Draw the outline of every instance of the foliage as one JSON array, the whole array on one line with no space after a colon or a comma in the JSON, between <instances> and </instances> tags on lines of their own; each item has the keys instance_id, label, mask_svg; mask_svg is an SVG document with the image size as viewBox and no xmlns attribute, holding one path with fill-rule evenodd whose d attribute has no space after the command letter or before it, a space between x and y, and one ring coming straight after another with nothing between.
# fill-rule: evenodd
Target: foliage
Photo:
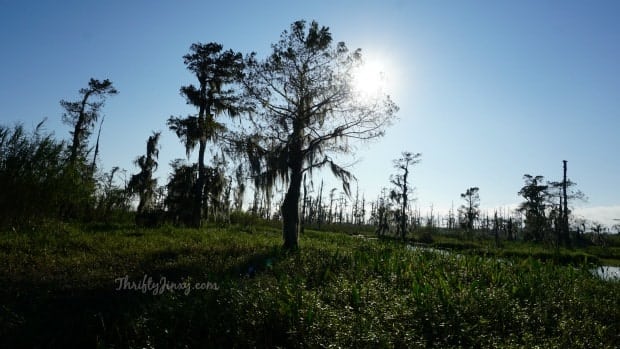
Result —
<instances>
[{"instance_id":1,"label":"foliage","mask_svg":"<svg viewBox=\"0 0 620 349\"><path fill-rule=\"evenodd\" d=\"M100 110L103 106L107 96L119 93L113 86L111 81L107 79L102 81L91 78L87 88L83 88L79 90L81 96L80 100L71 102L62 99L60 103L65 111L62 117L63 121L74 129L71 131L72 141L69 149L70 155L70 162L73 163L80 157L85 157L87 150L87 139L91 134L93 128L99 117Z\"/></svg>"},{"instance_id":2,"label":"foliage","mask_svg":"<svg viewBox=\"0 0 620 349\"><path fill-rule=\"evenodd\" d=\"M542 241L545 231L548 229L545 210L546 208L546 203L545 198L548 187L549 186L542 184L544 177L542 176L532 176L528 174L524 175L525 184L521 189L518 194L522 196L526 201L519 206L519 210L524 213L526 218L525 223L525 239L527 240Z\"/></svg>"},{"instance_id":3,"label":"foliage","mask_svg":"<svg viewBox=\"0 0 620 349\"><path fill-rule=\"evenodd\" d=\"M194 226L194 219L195 189L198 184L198 168L197 164L189 165L179 158L170 163L173 171L166 186L167 195L164 201L169 216L175 225ZM223 220L222 216L227 215L229 208L225 188L229 185L220 166L215 167L205 167L204 171L205 179L205 183L202 194L203 198L201 208L201 216L214 221L218 219Z\"/></svg>"},{"instance_id":4,"label":"foliage","mask_svg":"<svg viewBox=\"0 0 620 349\"><path fill-rule=\"evenodd\" d=\"M370 225L365 225L365 199L356 193L349 218L346 210L353 174L334 159L353 152L352 140L369 140L380 137L398 109L387 95L360 96L352 86L353 73L363 62L360 49L350 52L344 43L334 44L328 28L298 20L282 34L271 55L260 61L252 53L244 63L242 56L215 43L192 45L183 62L200 83L180 88L188 104L197 107L197 115L168 118L168 126L185 144L187 156L198 145L198 162L192 165L175 159L167 186L158 189L153 174L157 167L159 132L148 138L146 154L135 160L140 169L122 189L114 183L118 166L100 176L87 164L88 140L106 98L118 93L109 80L90 80L77 102L61 101L64 122L72 127L70 144L56 140L39 125L30 134L20 125L0 128L0 282L7 286L0 290L0 347L84 346L117 347L551 347L618 347L619 284L599 281L588 272L593 262L620 263L619 240L607 236L599 223L583 238L584 250L547 250L538 245L510 241L499 249L499 230L512 237L513 221L493 217L494 245L483 236L491 229L488 216L477 240L465 242L438 234L431 211L427 225L416 231L412 241L426 243L442 250L394 243L387 235L392 226L403 241L410 226L420 227L420 214L412 215L409 206L409 166L418 163L420 154L405 152L394 164L399 173L390 178L395 189L383 192L370 213L381 239L371 238ZM543 241L562 224L568 234L568 201L583 195L576 191L566 192L574 184L566 179L562 181L543 184L543 177L526 175L519 194L526 200L518 209L526 216L525 240ZM219 285L212 292L185 294L170 291L160 295L112 291L115 280L124 275L134 278L149 275L183 283L204 280ZM240 165L235 173L234 211L231 215L232 180L222 153L209 168L205 162L206 145L219 139L232 140L236 151L245 155L256 189L252 215L242 211L248 167ZM330 191L329 212L322 202L323 183L316 198L312 199L312 173L327 167L343 182L343 190L333 211L335 188ZM459 211L469 234L479 218L479 189L473 186L460 196L467 201ZM278 220L272 220L272 193L278 184L289 185L281 204L285 249L279 248ZM250 123L233 135L215 118L223 114L234 116L247 111ZM176 225L200 227L204 220L221 223L218 229L184 230L162 225L165 215ZM139 195L137 226L126 225L131 193ZM306 219L305 241L298 242L299 224ZM62 223L75 218L90 223L81 227ZM157 193L165 204L153 210ZM314 227L352 235L311 231ZM231 85L243 83L243 97ZM304 203L300 220L299 199Z\"/></svg>"},{"instance_id":5,"label":"foliage","mask_svg":"<svg viewBox=\"0 0 620 349\"><path fill-rule=\"evenodd\" d=\"M114 167L108 172L103 174L102 178L98 181L97 202L93 219L106 222L117 221L125 221L130 212L130 204L131 196L128 190L124 187L119 187L115 182L116 174L120 171L120 167Z\"/></svg>"},{"instance_id":6,"label":"foliage","mask_svg":"<svg viewBox=\"0 0 620 349\"><path fill-rule=\"evenodd\" d=\"M385 236L390 230L390 225L393 220L392 201L387 194L387 189L383 188L380 195L377 200L374 204L371 213L371 221L377 228L376 232L379 237Z\"/></svg>"},{"instance_id":7,"label":"foliage","mask_svg":"<svg viewBox=\"0 0 620 349\"><path fill-rule=\"evenodd\" d=\"M99 118L101 109L104 105L107 97L118 93L110 80L106 79L102 81L91 78L87 87L79 90L80 99L76 101L61 100L60 104L65 111L62 116L62 121L73 129L69 132L73 139L67 147L68 158L65 164L65 176L68 180L65 196L69 199L61 204L63 218L94 219L96 201L95 196L97 183L95 166L99 143L99 135L97 139L97 143L91 166L87 165L87 156L90 151L88 147L88 139L96 122Z\"/></svg>"},{"instance_id":8,"label":"foliage","mask_svg":"<svg viewBox=\"0 0 620 349\"><path fill-rule=\"evenodd\" d=\"M0 125L0 213L0 226L14 225L19 226L33 224L39 221L49 219L63 219L83 217L86 212L85 208L92 207L92 196L94 192L94 181L80 177L82 170L86 169L86 164L82 162L77 162L70 167L65 156L65 143L55 139L52 133L45 133L43 126L45 122L40 122L31 134L26 132L23 126L18 124L12 128Z\"/></svg>"},{"instance_id":9,"label":"foliage","mask_svg":"<svg viewBox=\"0 0 620 349\"><path fill-rule=\"evenodd\" d=\"M479 188L477 187L471 187L466 190L466 192L461 194L461 198L465 200L465 204L460 207L459 211L462 223L463 226L469 230L473 230L475 221L477 220L480 214L479 205L480 207Z\"/></svg>"},{"instance_id":10,"label":"foliage","mask_svg":"<svg viewBox=\"0 0 620 349\"><path fill-rule=\"evenodd\" d=\"M289 184L282 206L284 245L291 249L297 248L300 225L299 209L300 193L303 175L326 167L343 182L343 189L349 195L349 181L354 177L345 167L336 163L332 157L336 154L347 154L353 150L349 140L368 140L381 136L385 128L392 120L397 108L387 95L379 95L374 98L361 99L352 86L353 70L362 63L361 50L350 52L343 42L334 44L328 27L321 27L314 21L308 26L304 20L292 23L290 30L283 32L278 42L272 45L273 52L265 60L258 60L253 53L247 60L246 76L244 80L247 101L255 111L249 115L253 127L239 135L238 150L247 155L251 171L255 175L257 187L270 189L279 181Z\"/></svg>"},{"instance_id":11,"label":"foliage","mask_svg":"<svg viewBox=\"0 0 620 349\"><path fill-rule=\"evenodd\" d=\"M414 249L389 241L362 239L341 234L306 231L301 250L292 254L279 247L281 238L276 229L257 229L251 234L222 229L184 230L167 227L151 230L121 226L113 229L93 227L86 231L67 225L52 225L43 230L28 233L4 232L0 235L0 280L4 286L0 291L0 347L40 347L50 343L68 347L96 345L103 347L395 347L539 347L613 348L619 346L620 283L600 281L585 268L567 267L530 258L498 259L475 254L440 253L436 250ZM127 275L130 280L141 281L146 273L157 283L164 276L168 282L214 283L218 289L165 292L159 295L132 290L116 290L119 284L115 279Z\"/></svg>"},{"instance_id":12,"label":"foliage","mask_svg":"<svg viewBox=\"0 0 620 349\"><path fill-rule=\"evenodd\" d=\"M181 94L185 97L188 104L195 106L198 110L198 114L189 116L185 118L171 116L167 123L170 129L175 132L185 145L188 159L191 151L198 145L198 176L193 188L193 204L191 214L191 226L200 227L202 220L203 205L205 200L204 194L207 177L205 159L206 145L208 141L213 141L226 130L225 125L216 121L216 116L225 113L231 116L237 116L242 110L239 99L234 90L228 86L240 80L242 76L243 60L240 53L236 53L231 50L223 51L223 45L215 43L202 44L196 43L191 45L189 54L183 56L186 67L196 76L200 86L189 85L181 87Z\"/></svg>"},{"instance_id":13,"label":"foliage","mask_svg":"<svg viewBox=\"0 0 620 349\"><path fill-rule=\"evenodd\" d=\"M172 171L165 189L167 193L165 200L165 205L174 225L182 225L192 226L192 219L194 200L194 188L197 177L197 165L188 165L181 159L177 159L170 163Z\"/></svg>"},{"instance_id":14,"label":"foliage","mask_svg":"<svg viewBox=\"0 0 620 349\"><path fill-rule=\"evenodd\" d=\"M135 160L135 164L140 167L141 171L139 173L132 176L128 184L128 190L139 195L139 203L137 209L137 213L138 215L142 214L145 210L149 210L152 206L156 188L157 186L157 179L153 177L153 173L158 167L157 159L159 154L158 144L161 133L159 132L153 132L153 135L148 137L146 154L141 156Z\"/></svg>"}]
</instances>

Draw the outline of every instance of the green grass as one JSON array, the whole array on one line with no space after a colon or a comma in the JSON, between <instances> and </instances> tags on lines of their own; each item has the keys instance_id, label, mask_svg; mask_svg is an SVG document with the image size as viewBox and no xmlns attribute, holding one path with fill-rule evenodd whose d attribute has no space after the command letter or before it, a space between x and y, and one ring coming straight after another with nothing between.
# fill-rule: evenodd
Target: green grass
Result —
<instances>
[{"instance_id":1,"label":"green grass","mask_svg":"<svg viewBox=\"0 0 620 349\"><path fill-rule=\"evenodd\" d=\"M442 347L620 347L620 283L600 281L583 268L516 256L500 260L476 253L440 254L422 250L412 251L397 242L363 239L342 234L307 231L301 238L300 252L290 253L281 250L281 235L276 228L255 229L253 234L231 228L214 228L203 231L165 227L153 230L138 229L128 226L79 228L74 226L57 225L26 233L0 232L0 347L57 347L66 346L131 348L194 347ZM115 279L127 275L129 280L140 281L145 274L157 281L162 277L174 282L213 283L217 289L168 292L158 295L132 290L116 290L119 283Z\"/></svg>"},{"instance_id":2,"label":"green grass","mask_svg":"<svg viewBox=\"0 0 620 349\"><path fill-rule=\"evenodd\" d=\"M573 242L574 246L555 248L539 243L527 242L519 240L513 241L501 240L500 245L496 247L496 242L490 234L485 235L481 233L474 239L464 239L464 233L453 233L440 232L434 234L426 241L421 238L422 234L416 233L411 238L411 243L416 244L421 241L426 245L436 248L490 257L524 259L531 258L543 261L552 261L558 264L571 264L575 266L586 264L620 266L620 238L613 236L609 236L609 246L592 245L585 242L577 243Z\"/></svg>"}]
</instances>

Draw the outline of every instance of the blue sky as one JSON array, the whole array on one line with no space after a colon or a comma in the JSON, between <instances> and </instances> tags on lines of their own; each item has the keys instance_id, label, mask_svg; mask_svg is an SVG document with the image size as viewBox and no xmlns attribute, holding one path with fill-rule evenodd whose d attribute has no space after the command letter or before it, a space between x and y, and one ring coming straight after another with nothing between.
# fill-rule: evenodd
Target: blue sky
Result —
<instances>
[{"instance_id":1,"label":"blue sky","mask_svg":"<svg viewBox=\"0 0 620 349\"><path fill-rule=\"evenodd\" d=\"M381 62L389 79L387 88L400 108L399 120L380 141L358 147L354 171L367 198L375 198L393 172L390 162L404 150L423 153L422 162L412 170L418 205L424 213L431 204L439 210L462 204L458 195L473 185L480 187L481 203L486 208L511 206L520 201L518 195L524 173L560 180L563 160L568 160L568 174L588 196L588 203L577 205L580 212L605 223L620 217L620 161L617 155L620 145L620 1L312 1L227 1L26 1L0 0L0 124L11 124L18 121L33 127L46 116L48 129L67 139L69 128L61 123L59 99L75 99L90 77L111 79L121 94L109 99L104 109L106 118L102 133L101 154L105 170L117 165L134 173L133 159L144 152L146 139L152 130L163 130L159 176L166 179L169 161L184 156L184 149L164 124L169 116L193 113L178 93L180 86L195 82L183 65L182 57L193 42L215 42L244 53L255 51L264 56L283 30L297 19L315 20L329 27L336 41L344 41L352 49L360 47L369 59Z\"/></svg>"}]
</instances>

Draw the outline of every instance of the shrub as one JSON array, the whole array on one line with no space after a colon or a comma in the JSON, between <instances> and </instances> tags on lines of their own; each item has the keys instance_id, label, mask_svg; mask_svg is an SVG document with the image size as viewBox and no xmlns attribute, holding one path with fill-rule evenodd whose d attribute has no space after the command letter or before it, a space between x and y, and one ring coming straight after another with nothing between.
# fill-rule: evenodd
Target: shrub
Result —
<instances>
[{"instance_id":1,"label":"shrub","mask_svg":"<svg viewBox=\"0 0 620 349\"><path fill-rule=\"evenodd\" d=\"M79 161L69 166L67 159L65 142L56 140L51 133L44 133L42 121L31 133L25 131L23 125L18 124L13 127L0 126L0 213L0 226L18 226L31 225L47 219L76 218L84 217L93 203L95 182L89 169L84 162Z\"/></svg>"}]
</instances>

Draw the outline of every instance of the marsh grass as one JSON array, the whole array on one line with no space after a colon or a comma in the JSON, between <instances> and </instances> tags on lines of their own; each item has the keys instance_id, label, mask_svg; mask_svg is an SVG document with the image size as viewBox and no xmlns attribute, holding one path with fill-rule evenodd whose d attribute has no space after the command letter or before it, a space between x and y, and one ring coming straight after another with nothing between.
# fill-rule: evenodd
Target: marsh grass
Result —
<instances>
[{"instance_id":1,"label":"marsh grass","mask_svg":"<svg viewBox=\"0 0 620 349\"><path fill-rule=\"evenodd\" d=\"M540 260L533 257L509 256L498 260L480 253L441 254L423 250L411 250L396 242L355 238L347 235L307 230L302 237L300 251L292 253L281 250L281 235L276 228L255 229L253 233L242 232L235 228L214 228L203 231L165 227L149 230L126 226L104 227L57 225L26 233L4 232L0 237L0 279L2 283L0 315L0 347L155 347L403 347L616 347L620 345L620 283L601 281L589 273L587 267L565 266L552 260ZM158 295L132 290L117 290L115 279L126 275L138 281L145 275L177 282L209 282L218 284L218 289L169 292Z\"/></svg>"}]
</instances>

